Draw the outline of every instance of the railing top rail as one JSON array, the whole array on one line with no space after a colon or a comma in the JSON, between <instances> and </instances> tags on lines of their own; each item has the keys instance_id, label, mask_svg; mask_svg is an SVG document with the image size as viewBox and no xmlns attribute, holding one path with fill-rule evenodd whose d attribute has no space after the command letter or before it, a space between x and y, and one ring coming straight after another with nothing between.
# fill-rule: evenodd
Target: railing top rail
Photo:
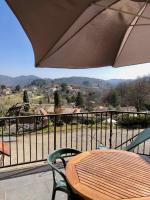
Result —
<instances>
[{"instance_id":1,"label":"railing top rail","mask_svg":"<svg viewBox=\"0 0 150 200\"><path fill-rule=\"evenodd\" d=\"M150 115L150 111L148 112L143 112L145 111L141 112L129 111L117 111L113 110L109 110L106 112L114 113L123 114L121 113L126 114L143 114Z\"/></svg>"},{"instance_id":2,"label":"railing top rail","mask_svg":"<svg viewBox=\"0 0 150 200\"><path fill-rule=\"evenodd\" d=\"M112 114L110 113L115 114L137 114L137 115L139 114L150 115L150 112L135 112L125 111L121 112L123 111L107 110L109 111L98 111L88 112L72 113L66 113L54 114L40 115L36 115L20 116L4 117L0 117L0 120L8 120L6 119L10 120L24 118L29 118L44 117L50 117L54 116L52 117L59 116L72 115L76 115L91 114L99 114L108 113Z\"/></svg>"},{"instance_id":3,"label":"railing top rail","mask_svg":"<svg viewBox=\"0 0 150 200\"><path fill-rule=\"evenodd\" d=\"M30 118L35 117L48 117L53 116L68 115L76 115L91 114L106 113L108 113L108 111L96 111L94 112L87 112L73 113L66 113L54 114L40 115L35 115L21 116L6 117L0 117L0 120L5 119L14 119L27 118L32 117Z\"/></svg>"}]
</instances>

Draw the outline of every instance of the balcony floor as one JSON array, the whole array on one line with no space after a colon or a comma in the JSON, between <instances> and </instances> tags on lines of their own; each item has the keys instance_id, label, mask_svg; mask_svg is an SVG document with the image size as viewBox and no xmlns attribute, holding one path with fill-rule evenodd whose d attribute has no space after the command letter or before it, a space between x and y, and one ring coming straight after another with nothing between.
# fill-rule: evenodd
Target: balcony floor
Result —
<instances>
[{"instance_id":1,"label":"balcony floor","mask_svg":"<svg viewBox=\"0 0 150 200\"><path fill-rule=\"evenodd\" d=\"M14 173L9 173L3 177L2 178L0 173L0 200L50 200L51 198L52 191L53 185L53 180L52 173L53 172L41 169L38 171L45 171L43 172L34 172L30 174L28 174L26 170L22 172L19 171L13 174ZM67 200L67 196L66 194L61 192L57 192L56 196L56 200Z\"/></svg>"},{"instance_id":2,"label":"balcony floor","mask_svg":"<svg viewBox=\"0 0 150 200\"><path fill-rule=\"evenodd\" d=\"M52 191L53 185L53 180L52 173L49 167L50 166L43 164L45 165L36 166L28 168L20 169L16 169L13 171L1 171L0 176L0 200L50 200L51 198ZM67 195L61 192L57 192L56 196L56 200L67 200ZM148 156L143 156L143 157L146 161L150 163L150 157Z\"/></svg>"}]
</instances>

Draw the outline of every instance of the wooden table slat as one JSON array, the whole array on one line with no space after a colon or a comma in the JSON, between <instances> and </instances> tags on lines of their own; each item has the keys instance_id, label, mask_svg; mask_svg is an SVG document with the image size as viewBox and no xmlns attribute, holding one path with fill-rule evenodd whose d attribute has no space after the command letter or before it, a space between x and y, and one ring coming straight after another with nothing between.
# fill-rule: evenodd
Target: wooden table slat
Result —
<instances>
[{"instance_id":1,"label":"wooden table slat","mask_svg":"<svg viewBox=\"0 0 150 200\"><path fill-rule=\"evenodd\" d=\"M86 181L83 177L83 181L81 178L80 181L82 183L87 183L85 184L89 186L87 187L92 187L92 186L98 190L100 192L104 191L102 192L108 195L111 194L113 194L109 196L112 196L113 195L117 197L124 198L129 198L131 196L135 197L135 195L131 195L131 194L127 192L125 194L125 190L121 190L123 191L119 190L119 192L116 187L114 190L114 187L111 187L111 192L109 186L111 185L104 184L103 186L103 183L100 183L100 184L96 182L94 184L93 180L91 181L90 179L89 182L86 178ZM136 196L138 196L137 194Z\"/></svg>"},{"instance_id":2,"label":"wooden table slat","mask_svg":"<svg viewBox=\"0 0 150 200\"><path fill-rule=\"evenodd\" d=\"M141 179L140 183L141 182L144 182L142 183L148 186L150 186L150 184L149 177L148 177L142 174L146 172L145 171L141 172L140 173L137 169L138 173L134 172L136 171L132 172L134 173L128 172L130 169L130 167L127 172L125 169L123 169L119 171L117 170L120 169L119 166L110 166L110 165L108 166L112 168L110 169L114 169L112 170L118 174L116 175L122 179L124 176L125 178L123 179L131 179L135 181L136 181L137 177L139 181ZM99 165L99 168L100 166L102 172L105 172L106 169L105 166L107 166L107 163L104 167L104 165L103 166ZM85 167L78 166L77 168L79 169L83 169L83 170L87 169L87 165L83 166ZM91 164L90 168L89 166L88 169L94 169L95 173L96 171L99 172L99 169L95 169L93 165L93 168ZM109 173L109 171L106 172Z\"/></svg>"},{"instance_id":3,"label":"wooden table slat","mask_svg":"<svg viewBox=\"0 0 150 200\"><path fill-rule=\"evenodd\" d=\"M114 159L111 160L109 157L101 157L102 160L103 158L104 162L106 160L107 162L108 158L110 163L113 162L113 164L117 165L119 162L119 165L123 165L124 167L124 165L125 164L129 163L131 167L132 166L135 167L135 162L138 166L139 162L137 159L137 156L136 158L132 158L133 161L134 159L134 164L131 163L129 159L127 161L126 159L124 164L123 160L122 158L121 162L122 160L122 163L120 163L120 157L117 161L117 159L115 159L115 163L114 164ZM94 164L98 164L96 162L96 160L99 161L99 159L98 155L94 155L92 156L91 157L91 162L90 163L92 164L93 157L94 159ZM147 161L143 160L144 163L140 162L140 168L142 165L144 170L148 170L150 172L149 166L148 168L147 166L146 168L145 163ZM87 162L85 160L85 158L82 162L83 165L84 163L87 164ZM129 166L127 165L125 166L127 167ZM119 157L118 155L117 157ZM131 169L132 171L132 168ZM147 171L146 172L147 174Z\"/></svg>"},{"instance_id":4,"label":"wooden table slat","mask_svg":"<svg viewBox=\"0 0 150 200\"><path fill-rule=\"evenodd\" d=\"M92 200L90 199L97 200L122 200L120 199L129 200L150 200L150 163L146 161L140 156L136 154L130 152L115 150L96 150L94 151L81 153L70 160L67 165L66 171L66 175L69 182L73 189L87 200Z\"/></svg>"},{"instance_id":5,"label":"wooden table slat","mask_svg":"<svg viewBox=\"0 0 150 200\"><path fill-rule=\"evenodd\" d=\"M132 189L131 190L131 185L128 186L126 183L123 185L119 184L121 183L116 184L114 183L116 182L112 181L113 184L106 182L105 178L104 180L105 177L100 180L95 179L93 178L89 181L91 181L91 185L94 181L98 184L96 185L101 185L101 187L104 187L106 185L108 188L109 190L111 186L111 190L113 190L113 188L117 190L116 191L120 193L122 190L125 194L125 191L128 195L128 192L131 196L133 194L138 195L139 189L139 187L137 187L134 185L132 185ZM140 192L141 194L141 192L145 195L146 195L150 194L150 190L149 189L147 190L144 188L142 188ZM87 180L87 175L86 177L83 175L84 180ZM80 174L80 179L81 181L82 174ZM119 187L119 192L118 189L118 185ZM90 179L92 177L91 175Z\"/></svg>"}]
</instances>

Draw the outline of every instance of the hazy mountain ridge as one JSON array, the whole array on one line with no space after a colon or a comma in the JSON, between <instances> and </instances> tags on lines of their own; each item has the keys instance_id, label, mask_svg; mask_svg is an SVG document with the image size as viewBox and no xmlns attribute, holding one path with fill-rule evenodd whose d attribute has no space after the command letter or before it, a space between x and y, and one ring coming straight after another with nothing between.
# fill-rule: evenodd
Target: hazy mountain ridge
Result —
<instances>
[{"instance_id":1,"label":"hazy mountain ridge","mask_svg":"<svg viewBox=\"0 0 150 200\"><path fill-rule=\"evenodd\" d=\"M17 85L21 85L19 86L24 87L26 85L31 84L32 81L37 79L41 79L39 77L32 75L26 76L10 77L11 76L0 75L0 85L3 85L15 87Z\"/></svg>"},{"instance_id":2,"label":"hazy mountain ridge","mask_svg":"<svg viewBox=\"0 0 150 200\"><path fill-rule=\"evenodd\" d=\"M82 77L71 77L67 78L62 78L54 79L55 82L60 83L66 83L74 85L84 85L89 86L93 85L98 86L98 84L108 84L103 80L94 78Z\"/></svg>"},{"instance_id":3,"label":"hazy mountain ridge","mask_svg":"<svg viewBox=\"0 0 150 200\"><path fill-rule=\"evenodd\" d=\"M121 83L129 81L132 81L132 79L111 79L109 80L105 80L106 82L114 86L116 86Z\"/></svg>"},{"instance_id":4,"label":"hazy mountain ridge","mask_svg":"<svg viewBox=\"0 0 150 200\"><path fill-rule=\"evenodd\" d=\"M108 86L110 85L115 86L121 83L122 82L129 81L125 79L116 79L104 80L95 78L81 77L66 77L64 78L51 79L49 78L44 78L45 81L46 79L49 83L53 81L53 82L58 83L64 83L76 85L96 86ZM3 85L15 87L17 85L21 85L19 86L23 87L27 85L29 85L33 82L32 81L39 79L44 79L37 76L32 75L24 76L13 77L2 75L0 75L0 85Z\"/></svg>"}]
</instances>

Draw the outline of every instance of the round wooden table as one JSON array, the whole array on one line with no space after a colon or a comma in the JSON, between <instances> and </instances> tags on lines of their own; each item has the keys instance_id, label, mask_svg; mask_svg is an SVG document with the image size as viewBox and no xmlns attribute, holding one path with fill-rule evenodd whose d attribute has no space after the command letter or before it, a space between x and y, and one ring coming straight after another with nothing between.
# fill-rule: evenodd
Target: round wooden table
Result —
<instances>
[{"instance_id":1,"label":"round wooden table","mask_svg":"<svg viewBox=\"0 0 150 200\"><path fill-rule=\"evenodd\" d=\"M96 151L85 152L78 155L72 158L68 163L66 169L66 176L69 183L75 192L87 200L119 200L123 199L128 200L150 200L150 163L144 159L144 158L137 154L125 151L113 150L94 150Z\"/></svg>"}]
</instances>

